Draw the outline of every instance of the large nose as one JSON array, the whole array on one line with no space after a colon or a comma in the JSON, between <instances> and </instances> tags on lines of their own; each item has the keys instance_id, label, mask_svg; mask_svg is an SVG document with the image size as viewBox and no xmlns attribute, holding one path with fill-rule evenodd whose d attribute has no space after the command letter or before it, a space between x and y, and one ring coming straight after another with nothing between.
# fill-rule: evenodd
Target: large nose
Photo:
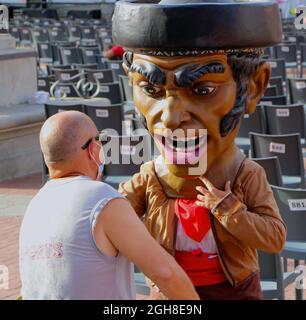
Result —
<instances>
[{"instance_id":1,"label":"large nose","mask_svg":"<svg viewBox=\"0 0 306 320\"><path fill-rule=\"evenodd\" d=\"M179 97L177 96L168 96L164 101L162 111L161 120L163 124L166 128L173 129L179 128L182 124L187 122L191 120L191 116L187 109L186 103Z\"/></svg>"}]
</instances>

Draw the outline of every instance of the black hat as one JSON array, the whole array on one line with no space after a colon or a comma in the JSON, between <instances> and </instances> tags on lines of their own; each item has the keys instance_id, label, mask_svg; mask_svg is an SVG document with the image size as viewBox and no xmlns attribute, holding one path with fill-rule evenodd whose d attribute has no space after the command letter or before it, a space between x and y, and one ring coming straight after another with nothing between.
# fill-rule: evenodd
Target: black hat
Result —
<instances>
[{"instance_id":1,"label":"black hat","mask_svg":"<svg viewBox=\"0 0 306 320\"><path fill-rule=\"evenodd\" d=\"M262 48L272 46L280 42L282 38L282 29L280 12L277 4L270 2L244 2L236 0L163 0L159 3L132 1L120 1L116 3L113 19L113 37L114 43L124 46L127 50L153 55L193 55L221 52L252 52L257 53L261 52Z\"/></svg>"}]
</instances>

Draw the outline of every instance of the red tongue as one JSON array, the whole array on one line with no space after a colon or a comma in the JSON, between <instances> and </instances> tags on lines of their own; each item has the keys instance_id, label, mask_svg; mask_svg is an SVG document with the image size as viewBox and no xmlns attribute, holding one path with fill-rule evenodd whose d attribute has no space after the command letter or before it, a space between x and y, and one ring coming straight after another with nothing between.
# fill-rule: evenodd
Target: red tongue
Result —
<instances>
[{"instance_id":1,"label":"red tongue","mask_svg":"<svg viewBox=\"0 0 306 320\"><path fill-rule=\"evenodd\" d=\"M186 199L176 199L175 204L175 213L179 220L182 225L184 231L186 235L197 242L201 242L204 237L211 227L210 222L209 213L210 211L208 209L195 205L196 200Z\"/></svg>"}]
</instances>

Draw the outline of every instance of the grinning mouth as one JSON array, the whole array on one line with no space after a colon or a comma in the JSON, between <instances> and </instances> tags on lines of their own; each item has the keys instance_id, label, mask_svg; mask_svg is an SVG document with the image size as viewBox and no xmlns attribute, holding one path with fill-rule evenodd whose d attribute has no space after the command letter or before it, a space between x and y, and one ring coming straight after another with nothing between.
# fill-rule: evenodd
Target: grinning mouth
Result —
<instances>
[{"instance_id":1,"label":"grinning mouth","mask_svg":"<svg viewBox=\"0 0 306 320\"><path fill-rule=\"evenodd\" d=\"M162 136L162 143L165 147L166 143L171 149L178 151L185 152L194 151L199 148L200 145L204 142L205 142L205 136L199 137L179 138L166 137Z\"/></svg>"},{"instance_id":2,"label":"grinning mouth","mask_svg":"<svg viewBox=\"0 0 306 320\"><path fill-rule=\"evenodd\" d=\"M193 164L197 163L204 153L206 149L207 145L207 139L208 139L206 135L180 138L171 136L155 135L164 152L163 153L168 162L175 164Z\"/></svg>"}]
</instances>

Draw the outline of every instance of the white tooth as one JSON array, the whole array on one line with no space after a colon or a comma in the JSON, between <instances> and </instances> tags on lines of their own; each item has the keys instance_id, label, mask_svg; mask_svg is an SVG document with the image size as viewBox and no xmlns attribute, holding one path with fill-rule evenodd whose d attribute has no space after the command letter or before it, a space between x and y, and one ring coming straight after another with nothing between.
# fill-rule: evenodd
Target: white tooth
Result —
<instances>
[{"instance_id":1,"label":"white tooth","mask_svg":"<svg viewBox=\"0 0 306 320\"><path fill-rule=\"evenodd\" d=\"M188 137L184 138L178 138L175 140L185 142L194 141L198 138L196 137Z\"/></svg>"}]
</instances>

